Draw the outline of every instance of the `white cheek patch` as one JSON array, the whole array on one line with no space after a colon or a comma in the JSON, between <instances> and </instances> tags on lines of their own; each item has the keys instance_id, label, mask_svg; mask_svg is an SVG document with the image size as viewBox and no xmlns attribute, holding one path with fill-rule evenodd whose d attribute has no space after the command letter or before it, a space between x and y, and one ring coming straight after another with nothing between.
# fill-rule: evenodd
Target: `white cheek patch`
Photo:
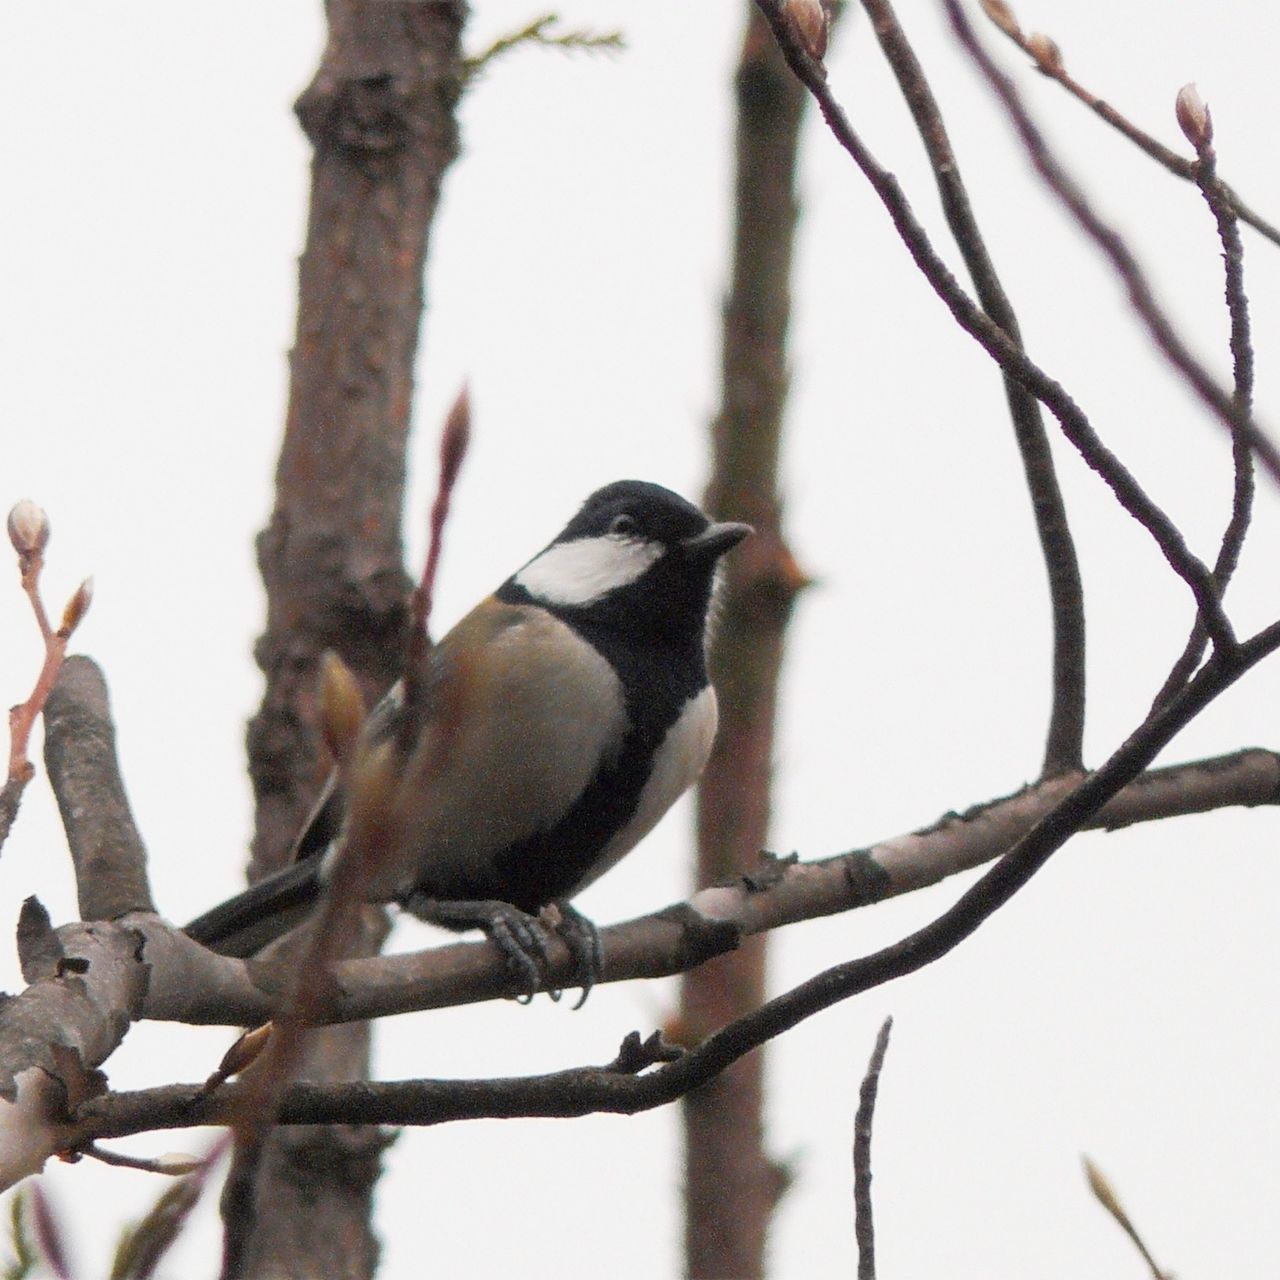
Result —
<instances>
[{"instance_id":1,"label":"white cheek patch","mask_svg":"<svg viewBox=\"0 0 1280 1280\"><path fill-rule=\"evenodd\" d=\"M584 606L636 581L665 552L661 543L607 535L554 544L518 572L514 580L535 599L545 603L566 606Z\"/></svg>"}]
</instances>

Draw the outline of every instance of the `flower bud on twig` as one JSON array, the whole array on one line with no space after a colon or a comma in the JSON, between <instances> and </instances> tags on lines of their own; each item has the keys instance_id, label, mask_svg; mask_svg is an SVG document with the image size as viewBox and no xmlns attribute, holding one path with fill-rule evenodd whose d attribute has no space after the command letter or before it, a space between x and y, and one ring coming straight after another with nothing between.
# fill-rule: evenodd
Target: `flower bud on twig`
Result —
<instances>
[{"instance_id":1,"label":"flower bud on twig","mask_svg":"<svg viewBox=\"0 0 1280 1280\"><path fill-rule=\"evenodd\" d=\"M29 499L22 499L13 506L8 515L7 524L9 538L15 550L22 556L41 552L47 544L51 531L47 515L41 507Z\"/></svg>"},{"instance_id":2,"label":"flower bud on twig","mask_svg":"<svg viewBox=\"0 0 1280 1280\"><path fill-rule=\"evenodd\" d=\"M1016 39L1021 36L1021 30L1018 22L1010 6L1003 0L981 0L982 7L988 18L1007 35Z\"/></svg>"},{"instance_id":3,"label":"flower bud on twig","mask_svg":"<svg viewBox=\"0 0 1280 1280\"><path fill-rule=\"evenodd\" d=\"M1039 69L1046 74L1056 74L1062 71L1064 65L1060 49L1052 38L1041 32L1034 32L1027 38L1027 48L1035 59Z\"/></svg>"},{"instance_id":4,"label":"flower bud on twig","mask_svg":"<svg viewBox=\"0 0 1280 1280\"><path fill-rule=\"evenodd\" d=\"M1211 144L1213 135L1212 121L1208 108L1193 81L1185 85L1178 91L1175 102L1175 115L1182 132L1198 153Z\"/></svg>"},{"instance_id":5,"label":"flower bud on twig","mask_svg":"<svg viewBox=\"0 0 1280 1280\"><path fill-rule=\"evenodd\" d=\"M81 623L87 613L93 598L93 577L84 580L68 602L64 610L59 631L68 638Z\"/></svg>"},{"instance_id":6,"label":"flower bud on twig","mask_svg":"<svg viewBox=\"0 0 1280 1280\"><path fill-rule=\"evenodd\" d=\"M816 61L821 62L827 49L829 22L822 0L784 0L783 14L800 44L808 55Z\"/></svg>"}]
</instances>

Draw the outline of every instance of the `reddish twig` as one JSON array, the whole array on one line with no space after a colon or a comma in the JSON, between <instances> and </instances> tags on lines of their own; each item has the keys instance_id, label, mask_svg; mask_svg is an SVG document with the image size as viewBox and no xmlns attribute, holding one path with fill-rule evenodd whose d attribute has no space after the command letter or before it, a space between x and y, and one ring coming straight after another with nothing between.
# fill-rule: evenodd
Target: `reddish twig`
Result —
<instances>
[{"instance_id":1,"label":"reddish twig","mask_svg":"<svg viewBox=\"0 0 1280 1280\"><path fill-rule=\"evenodd\" d=\"M44 551L50 535L50 526L44 511L27 499L16 504L9 513L7 524L10 540L18 556L22 588L30 603L45 647L45 654L33 690L25 701L11 708L9 714L10 746L6 781L0 793L0 845L4 842L15 818L23 790L35 774L29 758L30 736L36 720L43 710L61 669L70 637L86 614L92 599L92 579L86 579L68 601L57 629L51 627L40 592L39 581L44 562Z\"/></svg>"},{"instance_id":2,"label":"reddish twig","mask_svg":"<svg viewBox=\"0 0 1280 1280\"><path fill-rule=\"evenodd\" d=\"M469 391L464 384L451 407L441 433L437 489L430 515L428 549L421 576L411 598L411 621L404 672L404 712L401 722L406 731L418 724L431 644L429 626L444 535L454 488L470 442L471 424Z\"/></svg>"}]
</instances>

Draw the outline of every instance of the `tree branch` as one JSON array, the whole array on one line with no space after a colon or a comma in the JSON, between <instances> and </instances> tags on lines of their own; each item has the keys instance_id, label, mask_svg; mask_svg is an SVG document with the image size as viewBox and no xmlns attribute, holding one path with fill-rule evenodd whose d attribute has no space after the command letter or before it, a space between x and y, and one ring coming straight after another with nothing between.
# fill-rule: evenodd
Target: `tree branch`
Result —
<instances>
[{"instance_id":1,"label":"tree branch","mask_svg":"<svg viewBox=\"0 0 1280 1280\"><path fill-rule=\"evenodd\" d=\"M1274 479L1280 484L1280 450L1187 347L1157 303L1145 276L1122 236L1100 218L1050 150L1032 120L1011 80L999 70L981 45L957 0L942 0L957 37L1005 109L1031 161L1045 183L1104 254L1124 284L1130 302L1160 352L1232 435L1240 428ZM1212 616L1204 617L1211 636L1218 641Z\"/></svg>"},{"instance_id":2,"label":"tree branch","mask_svg":"<svg viewBox=\"0 0 1280 1280\"><path fill-rule=\"evenodd\" d=\"M1217 653L1167 705L1151 714L1100 768L1067 793L1018 843L941 915L911 935L872 954L830 968L715 1033L676 1060L644 1069L664 1056L625 1054L607 1068L577 1069L545 1076L499 1081L413 1081L390 1085L294 1086L281 1102L281 1122L310 1124L336 1122L431 1125L464 1118L531 1116L577 1116L597 1111L631 1114L669 1103L706 1083L746 1054L826 1008L930 964L950 952L1014 896L1067 840L1087 823L1100 820L1106 804L1200 711L1256 664L1280 647L1279 621L1243 643L1232 656ZM243 1085L198 1095L194 1085L89 1101L78 1113L78 1141L96 1140L146 1129L225 1121ZM123 1128L115 1120L125 1115L132 1117Z\"/></svg>"},{"instance_id":3,"label":"tree branch","mask_svg":"<svg viewBox=\"0 0 1280 1280\"><path fill-rule=\"evenodd\" d=\"M977 867L1008 851L1080 784L1081 774L1044 780L1010 795L945 817L914 832L823 860L768 862L753 875L700 891L688 902L602 930L604 983L672 975L736 945L741 936L850 910L913 891ZM282 1000L289 971L264 960L244 961L211 954L169 926L138 916L124 921L140 932L153 972L142 1015L152 1019L223 1025L249 1025L268 1019ZM342 961L335 967L336 1001L328 1016L336 1020L373 1018L518 994L518 986L493 948L483 942L450 944L413 953ZM1083 829L1108 829L1238 805L1252 806L1280 804L1280 753L1254 749L1149 771L1130 782L1084 823ZM573 960L553 939L551 980L570 977Z\"/></svg>"},{"instance_id":4,"label":"tree branch","mask_svg":"<svg viewBox=\"0 0 1280 1280\"><path fill-rule=\"evenodd\" d=\"M1046 405L1088 466L1104 480L1124 509L1149 532L1174 572L1189 585L1211 636L1228 648L1235 641L1210 569L1189 550L1179 530L1095 432L1089 420L1062 386L1042 371L969 297L934 249L922 225L918 222L895 177L878 163L853 128L827 85L825 69L801 47L777 0L755 0L769 22L793 71L813 94L832 133L862 171L885 206L914 262L958 322L1002 368ZM1280 457L1275 471L1280 477Z\"/></svg>"},{"instance_id":5,"label":"tree branch","mask_svg":"<svg viewBox=\"0 0 1280 1280\"><path fill-rule=\"evenodd\" d=\"M853 1153L854 1176L855 1228L858 1247L858 1280L875 1280L876 1275L873 1220L871 1150L872 1126L880 1076L894 1019L888 1017L881 1026L860 1089L860 1100L855 1119Z\"/></svg>"},{"instance_id":6,"label":"tree branch","mask_svg":"<svg viewBox=\"0 0 1280 1280\"><path fill-rule=\"evenodd\" d=\"M115 919L129 912L155 912L147 877L146 852L132 815L119 765L106 685L100 668L88 657L68 657L46 704L44 758L63 823L75 871L81 918L90 921Z\"/></svg>"},{"instance_id":7,"label":"tree branch","mask_svg":"<svg viewBox=\"0 0 1280 1280\"><path fill-rule=\"evenodd\" d=\"M984 4L988 16L1004 34L1033 59L1039 72L1061 85L1064 89L1175 176L1191 181L1198 180L1195 162L1169 148L1132 122L1111 104L1094 94L1068 73L1056 44L1047 37L1025 36L1005 5L996 6ZM1252 210L1231 187L1222 182L1221 189L1226 204L1234 214L1275 244L1280 245L1280 230Z\"/></svg>"},{"instance_id":8,"label":"tree branch","mask_svg":"<svg viewBox=\"0 0 1280 1280\"><path fill-rule=\"evenodd\" d=\"M1085 627L1083 590L1076 553L1038 399L1008 372L1004 371L1005 391L1030 497L1049 587L1053 625L1052 705L1043 764L1044 775L1081 768L1086 704ZM1016 313L1003 287L976 220L941 113L926 77L889 0L862 0L875 33L915 121L937 183L946 219L973 281L981 307L1020 351L1024 349Z\"/></svg>"}]
</instances>

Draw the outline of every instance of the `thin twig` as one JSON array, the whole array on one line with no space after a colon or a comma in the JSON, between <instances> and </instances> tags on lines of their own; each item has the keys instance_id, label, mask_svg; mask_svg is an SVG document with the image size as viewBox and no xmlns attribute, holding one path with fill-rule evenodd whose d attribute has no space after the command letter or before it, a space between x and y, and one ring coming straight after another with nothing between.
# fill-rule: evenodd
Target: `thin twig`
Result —
<instances>
[{"instance_id":1,"label":"thin twig","mask_svg":"<svg viewBox=\"0 0 1280 1280\"><path fill-rule=\"evenodd\" d=\"M1047 406L1087 465L1104 480L1124 509L1151 534L1171 568L1189 585L1214 642L1228 648L1234 643L1234 635L1209 568L1189 550L1180 531L1094 431L1088 419L1062 385L1042 371L971 299L938 255L895 178L879 164L853 128L827 85L825 70L799 44L779 6L779 0L756 0L784 51L790 66L816 99L830 130L867 178L885 206L914 261L959 324L998 364ZM1280 478L1280 458L1276 458L1276 474Z\"/></svg>"},{"instance_id":2,"label":"thin twig","mask_svg":"<svg viewBox=\"0 0 1280 1280\"><path fill-rule=\"evenodd\" d=\"M6 780L0 794L0 846L4 843L17 813L23 792L35 774L28 755L31 732L56 682L64 660L69 639L86 614L92 598L92 582L87 578L68 601L57 631L51 627L40 590L39 581L50 531L48 519L43 510L27 499L11 508L7 522L10 540L17 554L22 588L31 606L45 649L44 657L32 691L25 701L12 707L9 712L10 747Z\"/></svg>"},{"instance_id":3,"label":"thin twig","mask_svg":"<svg viewBox=\"0 0 1280 1280\"><path fill-rule=\"evenodd\" d=\"M1007 11L999 18L988 5L984 5L989 17L1002 32L1034 60L1038 71L1061 85L1064 89L1175 176L1192 181L1197 179L1195 162L1166 146L1127 118L1113 106L1089 90L1068 73L1056 46L1049 42L1056 56L1045 57L1043 45L1034 43L1035 37L1028 37L1015 22L1010 22ZM1280 246L1280 230L1247 206L1233 189L1221 182L1223 199L1236 217L1253 227L1266 238Z\"/></svg>"},{"instance_id":4,"label":"thin twig","mask_svg":"<svg viewBox=\"0 0 1280 1280\"><path fill-rule=\"evenodd\" d=\"M872 1126L880 1076L893 1022L892 1016L886 1018L879 1031L860 1089L860 1099L855 1119L853 1151L854 1177L855 1230L858 1247L858 1280L876 1280L873 1220L871 1150Z\"/></svg>"},{"instance_id":5,"label":"thin twig","mask_svg":"<svg viewBox=\"0 0 1280 1280\"><path fill-rule=\"evenodd\" d=\"M1158 304L1144 273L1121 235L1102 220L1055 157L1032 120L1012 80L998 69L978 40L957 0L942 0L954 32L1005 109L1036 170L1078 224L1104 253L1124 284L1129 300L1159 351L1233 436L1240 422L1251 445L1276 481L1280 484L1280 452L1273 441L1242 410L1182 340ZM1206 617L1206 624L1216 644L1227 638L1214 633L1215 620Z\"/></svg>"},{"instance_id":6,"label":"thin twig","mask_svg":"<svg viewBox=\"0 0 1280 1280\"><path fill-rule=\"evenodd\" d=\"M531 21L522 28L499 37L479 53L462 60L466 81L473 81L495 61L519 48L534 45L557 49L563 52L602 52L611 54L622 52L626 46L622 33L618 31L595 32L579 29L557 32L552 30L560 20L556 14L545 14Z\"/></svg>"},{"instance_id":7,"label":"thin twig","mask_svg":"<svg viewBox=\"0 0 1280 1280\"><path fill-rule=\"evenodd\" d=\"M1216 158L1206 109L1204 131L1195 138L1198 158L1195 168L1196 181L1214 218L1222 248L1225 274L1224 291L1230 323L1230 346L1233 362L1233 398L1237 407L1237 422L1232 438L1233 473L1234 477L1232 511L1222 538L1213 574L1224 593L1237 565L1251 519L1255 486L1253 458L1245 428L1252 411L1254 366L1248 298L1244 288L1243 251L1236 214L1225 197L1225 189L1216 175ZM1198 617L1185 647L1153 702L1158 706L1190 677L1203 653L1206 636L1202 622Z\"/></svg>"},{"instance_id":8,"label":"thin twig","mask_svg":"<svg viewBox=\"0 0 1280 1280\"><path fill-rule=\"evenodd\" d=\"M1006 370L1004 382L1017 444L1020 452L1047 575L1053 622L1052 706L1042 769L1044 776L1065 772L1081 766L1086 703L1085 630L1083 590L1077 557L1038 399ZM987 250L936 100L924 72L889 0L862 0L875 33L910 110L929 157L947 221L969 271L981 306L1017 347L1023 348L1017 317Z\"/></svg>"},{"instance_id":9,"label":"thin twig","mask_svg":"<svg viewBox=\"0 0 1280 1280\"><path fill-rule=\"evenodd\" d=\"M1086 1154L1082 1160L1089 1186L1094 1196L1134 1244L1150 1270L1154 1280L1171 1280L1168 1274L1159 1267L1138 1231L1121 1204L1108 1179Z\"/></svg>"}]
</instances>

